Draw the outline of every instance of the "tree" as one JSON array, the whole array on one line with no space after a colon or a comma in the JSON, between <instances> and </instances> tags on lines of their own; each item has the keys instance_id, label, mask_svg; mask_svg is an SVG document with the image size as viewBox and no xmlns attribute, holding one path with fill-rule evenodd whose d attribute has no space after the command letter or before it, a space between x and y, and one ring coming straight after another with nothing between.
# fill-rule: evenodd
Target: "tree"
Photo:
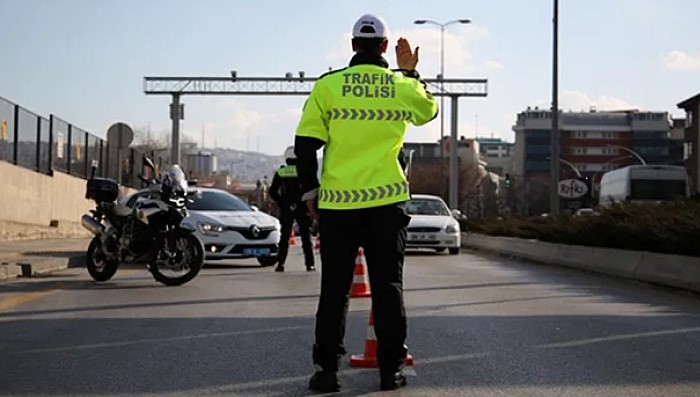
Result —
<instances>
[{"instance_id":1,"label":"tree","mask_svg":"<svg viewBox=\"0 0 700 397\"><path fill-rule=\"evenodd\" d=\"M134 130L134 139L131 145L134 149L150 152L155 150L166 149L170 147L169 137L169 133L163 130L161 131L153 132L150 127L136 127Z\"/></svg>"},{"instance_id":2,"label":"tree","mask_svg":"<svg viewBox=\"0 0 700 397\"><path fill-rule=\"evenodd\" d=\"M142 154L151 158L157 164L170 164L171 151L170 132L166 130L152 131L150 127L138 127L134 129L134 138L131 147ZM183 133L180 140L181 147L197 148L197 142L190 136ZM189 176L189 159L186 152L182 151L180 159L180 166L185 174Z\"/></svg>"},{"instance_id":3,"label":"tree","mask_svg":"<svg viewBox=\"0 0 700 397\"><path fill-rule=\"evenodd\" d=\"M439 196L446 200L448 195L448 186L446 177L441 182L439 177L440 173L440 166L439 162L426 159L414 159L410 173L410 178L409 185L411 193L418 194L427 194ZM443 166L443 171L442 175L447 175L448 170L446 166Z\"/></svg>"},{"instance_id":4,"label":"tree","mask_svg":"<svg viewBox=\"0 0 700 397\"><path fill-rule=\"evenodd\" d=\"M440 173L440 165L438 161L430 159L422 159L418 160L414 159L411 172L410 181L410 191L415 194L428 194L440 196L449 203L449 168L446 161L442 166L443 170L442 175L444 176L442 182L439 177ZM486 171L480 166L475 167L460 161L458 175L459 175L458 196L458 208L467 212L471 217L481 217L481 201L482 185L485 181Z\"/></svg>"}]
</instances>

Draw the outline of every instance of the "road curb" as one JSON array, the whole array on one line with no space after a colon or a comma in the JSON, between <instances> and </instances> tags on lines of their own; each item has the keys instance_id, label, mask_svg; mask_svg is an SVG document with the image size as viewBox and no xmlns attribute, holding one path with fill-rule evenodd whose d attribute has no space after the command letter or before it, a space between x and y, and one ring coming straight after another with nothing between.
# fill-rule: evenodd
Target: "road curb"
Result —
<instances>
[{"instance_id":1,"label":"road curb","mask_svg":"<svg viewBox=\"0 0 700 397\"><path fill-rule=\"evenodd\" d=\"M28 278L44 276L75 267L84 267L85 262L85 258L84 254L78 255L77 254L59 258L55 257L50 258L25 256L17 259L3 260L0 263L0 281L9 281L18 278Z\"/></svg>"},{"instance_id":2,"label":"road curb","mask_svg":"<svg viewBox=\"0 0 700 397\"><path fill-rule=\"evenodd\" d=\"M700 257L665 254L649 252L586 246L559 244L526 239L462 233L462 247L479 250L550 265L568 267L670 287L697 292L700 292Z\"/></svg>"}]
</instances>

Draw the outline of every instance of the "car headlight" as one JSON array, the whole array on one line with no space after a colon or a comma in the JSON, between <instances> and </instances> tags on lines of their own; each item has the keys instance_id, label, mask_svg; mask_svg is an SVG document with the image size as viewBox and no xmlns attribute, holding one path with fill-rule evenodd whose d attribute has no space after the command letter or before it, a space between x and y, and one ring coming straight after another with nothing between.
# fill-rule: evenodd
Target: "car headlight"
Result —
<instances>
[{"instance_id":1,"label":"car headlight","mask_svg":"<svg viewBox=\"0 0 700 397\"><path fill-rule=\"evenodd\" d=\"M446 233L451 234L458 233L459 231L459 225L457 224L451 224L447 226L446 225L445 231Z\"/></svg>"},{"instance_id":2,"label":"car headlight","mask_svg":"<svg viewBox=\"0 0 700 397\"><path fill-rule=\"evenodd\" d=\"M223 233L224 229L223 225L204 223L199 223L198 225L200 230L203 234L216 235Z\"/></svg>"}]
</instances>

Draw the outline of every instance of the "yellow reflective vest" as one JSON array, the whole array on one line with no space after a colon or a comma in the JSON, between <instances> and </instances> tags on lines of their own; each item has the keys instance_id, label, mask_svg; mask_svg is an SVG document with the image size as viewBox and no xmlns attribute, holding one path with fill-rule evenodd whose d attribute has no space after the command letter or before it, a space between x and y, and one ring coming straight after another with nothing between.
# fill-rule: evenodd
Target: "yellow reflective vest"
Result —
<instances>
[{"instance_id":1,"label":"yellow reflective vest","mask_svg":"<svg viewBox=\"0 0 700 397\"><path fill-rule=\"evenodd\" d=\"M281 167L280 167L277 172L280 177L283 178L294 178L298 176L297 169L295 165L286 165Z\"/></svg>"},{"instance_id":2,"label":"yellow reflective vest","mask_svg":"<svg viewBox=\"0 0 700 397\"><path fill-rule=\"evenodd\" d=\"M296 132L298 136L317 138L325 143L321 180L318 192L318 207L322 209L357 209L381 206L409 200L408 182L397 158L409 123L420 127L435 118L438 110L436 102L420 81L383 67L369 64L361 64L326 74L316 82L305 104Z\"/></svg>"}]
</instances>

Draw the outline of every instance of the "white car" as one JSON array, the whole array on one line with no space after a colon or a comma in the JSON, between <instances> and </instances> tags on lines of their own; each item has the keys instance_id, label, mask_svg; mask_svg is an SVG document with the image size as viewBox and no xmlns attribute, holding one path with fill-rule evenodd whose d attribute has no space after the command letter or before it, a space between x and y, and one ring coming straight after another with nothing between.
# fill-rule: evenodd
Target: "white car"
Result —
<instances>
[{"instance_id":1,"label":"white car","mask_svg":"<svg viewBox=\"0 0 700 397\"><path fill-rule=\"evenodd\" d=\"M439 196L414 194L407 204L407 213L412 217L408 226L408 235L406 248L430 248L440 252L448 249L450 254L455 255L459 254L461 243L460 225L444 201Z\"/></svg>"},{"instance_id":2,"label":"white car","mask_svg":"<svg viewBox=\"0 0 700 397\"><path fill-rule=\"evenodd\" d=\"M223 190L210 188L192 187L199 194L188 196L191 201L186 204L189 214L182 224L193 227L197 236L204 244L206 260L214 260L238 258L256 258L261 265L270 266L276 263L281 231L281 225L277 218L260 211L246 203L234 195ZM137 202L138 196L149 193L141 191L130 197L126 205L132 206Z\"/></svg>"}]
</instances>

